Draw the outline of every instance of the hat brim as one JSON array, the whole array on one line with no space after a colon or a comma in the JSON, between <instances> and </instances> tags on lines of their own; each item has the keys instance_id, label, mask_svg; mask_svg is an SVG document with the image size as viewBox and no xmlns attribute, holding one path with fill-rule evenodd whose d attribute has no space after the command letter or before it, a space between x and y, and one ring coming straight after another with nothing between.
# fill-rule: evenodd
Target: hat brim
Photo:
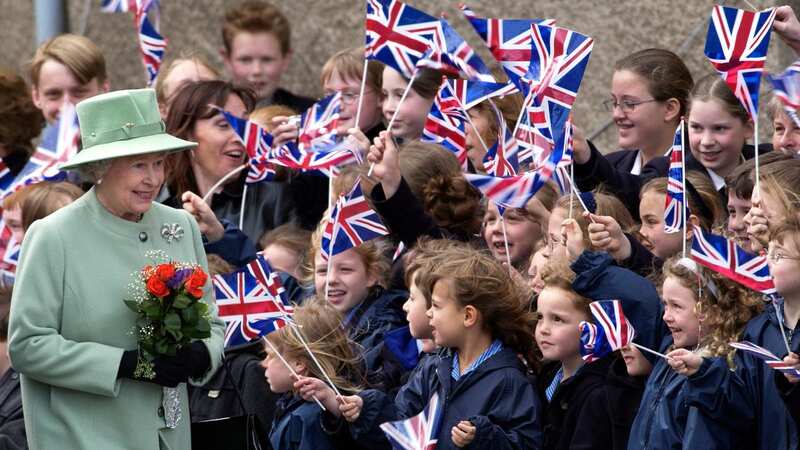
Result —
<instances>
[{"instance_id":1,"label":"hat brim","mask_svg":"<svg viewBox=\"0 0 800 450\"><path fill-rule=\"evenodd\" d=\"M151 153L174 152L190 149L196 147L197 143L178 138L165 133L146 136L97 145L80 151L68 161L58 167L62 170L74 170L80 166L90 163L130 156L146 155Z\"/></svg>"}]
</instances>

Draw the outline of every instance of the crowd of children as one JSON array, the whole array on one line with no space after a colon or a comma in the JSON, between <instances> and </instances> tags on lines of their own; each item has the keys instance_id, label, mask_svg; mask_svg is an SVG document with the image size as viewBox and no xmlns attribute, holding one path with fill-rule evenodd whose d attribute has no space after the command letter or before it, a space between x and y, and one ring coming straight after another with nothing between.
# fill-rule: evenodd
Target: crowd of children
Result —
<instances>
[{"instance_id":1,"label":"crowd of children","mask_svg":"<svg viewBox=\"0 0 800 450\"><path fill-rule=\"evenodd\" d=\"M167 133L199 144L194 150L168 156L160 202L189 211L199 224L213 274L231 272L261 254L278 273L294 309L291 325L226 351L226 368L190 392L191 421L200 422L249 412L262 422L262 443L276 450L391 448L381 424L417 416L438 397L437 449L800 449L800 378L780 372L728 343L748 341L780 356L787 367L800 368L800 127L774 97L764 107L774 128L771 142L753 147L754 122L719 74L691 73L679 56L667 49L641 49L617 60L605 105L616 124L619 150L599 149L582 135L580 116L574 119L573 166L576 193L561 194L556 182L548 182L521 208L500 208L469 183L463 172L483 173L485 151L497 142L501 117L516 121L521 105L516 95L484 101L469 110L466 163L440 145L421 141L426 119L443 80L440 71L421 68L412 81L391 67L364 60L362 48L343 48L321 68L320 91L342 94L337 133L356 144L365 162L339 171L332 183L318 174L278 168L272 180L250 185L244 171L219 184L247 159L245 147L219 109L253 120L273 135L275 147L299 137L293 118L315 102L279 87L291 60L290 23L276 7L262 0L246 0L227 11L222 28L224 71L199 54L183 54L163 64L155 88ZM102 52L87 38L67 33L41 44L29 66L30 89L16 72L0 68L0 152L5 178L26 173L36 136L57 126L60 107L111 90ZM726 236L747 251L766 254L777 294L768 298L700 264L686 254L701 229ZM20 244L29 225L82 196L87 180L69 179L28 185L3 199L4 245ZM390 233L332 256L322 247L331 201L350 191L357 182ZM630 343L600 358L586 358L581 323L594 321L591 303L617 299L635 333ZM686 234L664 231L670 150L679 123L685 123ZM0 448L21 448L18 394L0 398ZM800 55L800 24L790 6L777 7L773 30ZM4 290L14 276L1 264ZM0 343L3 337L6 308L0 308Z\"/></svg>"}]
</instances>

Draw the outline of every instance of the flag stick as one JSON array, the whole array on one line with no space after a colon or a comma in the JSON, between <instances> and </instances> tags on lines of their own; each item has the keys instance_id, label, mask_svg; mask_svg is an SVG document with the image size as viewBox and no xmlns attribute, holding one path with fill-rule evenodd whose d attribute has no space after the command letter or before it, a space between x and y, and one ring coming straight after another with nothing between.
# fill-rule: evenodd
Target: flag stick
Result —
<instances>
[{"instance_id":1,"label":"flag stick","mask_svg":"<svg viewBox=\"0 0 800 450\"><path fill-rule=\"evenodd\" d=\"M410 80L400 99L390 120L386 128L389 133L389 136L394 140L391 129L402 104L406 98L408 93L412 86L418 72L416 69ZM371 177L374 167L374 163L372 163L369 168L367 175L367 177ZM396 140L394 145L397 145Z\"/></svg>"},{"instance_id":2,"label":"flag stick","mask_svg":"<svg viewBox=\"0 0 800 450\"><path fill-rule=\"evenodd\" d=\"M787 354L792 353L791 349L784 331L784 326L783 313L779 307L779 304L775 303L776 298L775 296L771 296L773 300L773 304L776 315L779 325L781 335L785 344L787 350Z\"/></svg>"},{"instance_id":3,"label":"flag stick","mask_svg":"<svg viewBox=\"0 0 800 450\"><path fill-rule=\"evenodd\" d=\"M270 348L273 353L282 361L285 366L290 372L295 379L300 380L300 377L287 361L278 351L272 343L264 335L263 339L267 344ZM312 395L313 398L318 405L323 411L327 411L326 409L319 399L314 395Z\"/></svg>"},{"instance_id":4,"label":"flag stick","mask_svg":"<svg viewBox=\"0 0 800 450\"><path fill-rule=\"evenodd\" d=\"M754 156L755 170L755 191L759 193L759 200L760 198L760 187L759 157L759 144L758 121L758 117L756 113L754 128L754 147L755 152Z\"/></svg>"},{"instance_id":5,"label":"flag stick","mask_svg":"<svg viewBox=\"0 0 800 450\"><path fill-rule=\"evenodd\" d=\"M570 175L569 173L570 181L570 185L569 208L569 214L568 218L572 219L573 217L573 191L572 186L574 183L574 163L570 161Z\"/></svg>"},{"instance_id":6,"label":"flag stick","mask_svg":"<svg viewBox=\"0 0 800 450\"><path fill-rule=\"evenodd\" d=\"M589 218L591 222L595 222L591 215L592 214L579 194L580 192L576 187L571 177L569 180L571 189L570 200L573 195L578 200L582 207L586 212L590 214Z\"/></svg>"},{"instance_id":7,"label":"flag stick","mask_svg":"<svg viewBox=\"0 0 800 450\"><path fill-rule=\"evenodd\" d=\"M355 127L360 129L360 120L361 112L363 104L363 98L365 90L365 86L368 70L368 64L369 60L365 58L364 61L363 70L360 88L359 97L356 115L355 122Z\"/></svg>"},{"instance_id":8,"label":"flag stick","mask_svg":"<svg viewBox=\"0 0 800 450\"><path fill-rule=\"evenodd\" d=\"M744 0L744 3L749 7L755 11L758 12L759 10L752 4L747 0Z\"/></svg>"},{"instance_id":9,"label":"flag stick","mask_svg":"<svg viewBox=\"0 0 800 450\"><path fill-rule=\"evenodd\" d=\"M670 360L671 358L664 354L648 348L638 344L634 342L631 342L631 346L632 345L639 349L650 353L658 356L665 359Z\"/></svg>"},{"instance_id":10,"label":"flag stick","mask_svg":"<svg viewBox=\"0 0 800 450\"><path fill-rule=\"evenodd\" d=\"M319 370L329 384L332 389L336 394L337 398L342 399L341 393L335 385L322 366L314 354L311 350L307 342L303 336L298 326L292 326L292 328L301 342L307 352L308 353Z\"/></svg>"},{"instance_id":11,"label":"flag stick","mask_svg":"<svg viewBox=\"0 0 800 450\"><path fill-rule=\"evenodd\" d=\"M244 215L245 209L246 199L248 188L248 183L245 183L243 188L242 197L240 208L239 229L241 230L243 229Z\"/></svg>"},{"instance_id":12,"label":"flag stick","mask_svg":"<svg viewBox=\"0 0 800 450\"><path fill-rule=\"evenodd\" d=\"M331 234L329 241L328 249L328 257L326 273L325 280L325 298L326 302L328 299L329 283L329 279L332 268L333 253L332 253L334 241L336 236L337 228L337 224L338 220L334 220L334 218L330 216L329 220L333 220L333 224ZM329 214L332 214L332 211L329 207Z\"/></svg>"},{"instance_id":13,"label":"flag stick","mask_svg":"<svg viewBox=\"0 0 800 450\"><path fill-rule=\"evenodd\" d=\"M504 211L500 215L500 221L503 234L504 244L509 271L513 270L511 262L508 242L505 223L503 215Z\"/></svg>"},{"instance_id":14,"label":"flag stick","mask_svg":"<svg viewBox=\"0 0 800 450\"><path fill-rule=\"evenodd\" d=\"M467 109L461 101L461 98L456 95L453 91L449 81L445 80L444 82L449 90L451 95L456 98L464 113L470 126L471 126L483 148L484 152L488 152L488 147L482 137L470 116ZM493 102L489 101L496 112L499 116L499 112Z\"/></svg>"},{"instance_id":15,"label":"flag stick","mask_svg":"<svg viewBox=\"0 0 800 450\"><path fill-rule=\"evenodd\" d=\"M682 229L683 235L682 258L686 258L687 247L688 225L687 209L686 207L688 200L686 192L686 177L685 154L686 147L684 142L685 132L685 123L682 118L680 125L681 131L681 166L683 198L682 210L681 213L683 217L683 225Z\"/></svg>"},{"instance_id":16,"label":"flag stick","mask_svg":"<svg viewBox=\"0 0 800 450\"><path fill-rule=\"evenodd\" d=\"M215 183L203 197L202 200L207 203L208 201L213 194L215 190L225 183L229 179L235 175L239 172L247 168L248 164L246 163L232 170Z\"/></svg>"}]
</instances>

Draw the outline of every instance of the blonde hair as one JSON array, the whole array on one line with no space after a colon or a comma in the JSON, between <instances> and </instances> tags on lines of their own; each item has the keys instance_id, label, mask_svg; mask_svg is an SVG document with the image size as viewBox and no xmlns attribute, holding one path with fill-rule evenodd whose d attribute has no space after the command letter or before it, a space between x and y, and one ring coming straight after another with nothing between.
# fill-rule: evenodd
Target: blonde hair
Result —
<instances>
[{"instance_id":1,"label":"blonde hair","mask_svg":"<svg viewBox=\"0 0 800 450\"><path fill-rule=\"evenodd\" d=\"M725 358L730 368L734 368L733 358L735 350L728 344L732 341L737 341L749 320L759 314L763 308L763 303L755 292L702 266L695 264L698 272L693 271L680 262L681 257L677 255L666 260L663 266L663 281L668 277L673 277L683 286L695 293L695 313L701 320L701 327L708 331L700 338L699 345L704 348L707 356ZM706 282L713 283L716 287L716 295L706 286Z\"/></svg>"},{"instance_id":2,"label":"blonde hair","mask_svg":"<svg viewBox=\"0 0 800 450\"><path fill-rule=\"evenodd\" d=\"M291 116L297 114L297 112L288 106L282 105L271 105L255 109L250 115L248 119L256 123L270 133L274 129L274 125L272 123L272 118L279 116Z\"/></svg>"},{"instance_id":3,"label":"blonde hair","mask_svg":"<svg viewBox=\"0 0 800 450\"><path fill-rule=\"evenodd\" d=\"M779 218L784 220L789 218L799 210L800 206L800 160L790 158L785 160L780 160L780 164L771 164L761 167L760 175L760 189L775 197L783 208L788 217ZM781 224L777 221L770 220L769 228L775 228ZM779 211L773 211L773 216Z\"/></svg>"},{"instance_id":4,"label":"blonde hair","mask_svg":"<svg viewBox=\"0 0 800 450\"><path fill-rule=\"evenodd\" d=\"M366 269L368 276L376 278L376 283L370 291L375 287L387 288L388 283L388 279L391 266L391 262L388 256L390 248L384 239L379 238L367 241L357 246L352 248L360 258ZM324 217L316 231L312 234L311 243L306 256L306 261L301 269L303 281L307 284L313 286L315 274L315 261L316 255L320 253L322 236L327 221Z\"/></svg>"},{"instance_id":5,"label":"blonde hair","mask_svg":"<svg viewBox=\"0 0 800 450\"><path fill-rule=\"evenodd\" d=\"M27 194L22 199L20 205L22 212L22 226L26 232L33 222L48 216L59 209L73 202L83 195L84 191L76 185L68 182L60 182L54 183L48 182L36 183L37 188L31 188Z\"/></svg>"},{"instance_id":6,"label":"blonde hair","mask_svg":"<svg viewBox=\"0 0 800 450\"><path fill-rule=\"evenodd\" d=\"M66 66L80 84L86 84L96 78L100 84L106 81L107 75L105 59L101 51L92 41L85 37L73 34L63 34L50 39L39 46L30 62L30 70L31 82L34 87L38 87L41 68L46 61L52 59Z\"/></svg>"},{"instance_id":7,"label":"blonde hair","mask_svg":"<svg viewBox=\"0 0 800 450\"><path fill-rule=\"evenodd\" d=\"M591 317L591 313L589 305L591 300L580 295L573 289L572 284L576 275L565 258L551 257L542 268L541 277L545 287L557 288L569 294L569 300L575 308L584 313L587 317Z\"/></svg>"},{"instance_id":8,"label":"blonde hair","mask_svg":"<svg viewBox=\"0 0 800 450\"><path fill-rule=\"evenodd\" d=\"M202 66L206 69L217 79L221 78L221 73L202 55L198 53L192 53L188 54L184 54L167 62L160 70L157 77L155 87L157 102L164 105L169 100L166 96L166 90L165 81L173 70L179 65L184 62L192 62L198 66ZM178 86L173 87L173 95L177 90Z\"/></svg>"},{"instance_id":9,"label":"blonde hair","mask_svg":"<svg viewBox=\"0 0 800 450\"><path fill-rule=\"evenodd\" d=\"M308 230L304 229L293 223L286 223L264 233L259 240L259 245L261 250L265 250L268 246L273 245L281 246L297 254L300 260L305 256L311 243L311 237L312 233Z\"/></svg>"},{"instance_id":10,"label":"blonde hair","mask_svg":"<svg viewBox=\"0 0 800 450\"><path fill-rule=\"evenodd\" d=\"M418 240L416 245L404 255L402 261L404 265L404 282L409 289L413 283L421 291L428 307L430 307L432 302L430 290L428 288L428 283L423 282L422 278L430 274L442 258L442 254L451 249L456 248L464 249L468 247L468 244L449 239L432 239L424 235Z\"/></svg>"},{"instance_id":11,"label":"blonde hair","mask_svg":"<svg viewBox=\"0 0 800 450\"><path fill-rule=\"evenodd\" d=\"M301 306L296 306L292 318L297 327L289 325L270 333L266 337L282 356L289 360L302 361L308 370L307 375L325 381L327 375L339 390L352 394L359 392L363 381L361 366L361 360L354 351L355 343L350 340L341 325L343 318L340 313L320 299L309 299ZM308 354L305 346L297 333L302 333L302 337L324 370L324 375ZM268 354L272 353L271 347L265 347Z\"/></svg>"},{"instance_id":12,"label":"blonde hair","mask_svg":"<svg viewBox=\"0 0 800 450\"><path fill-rule=\"evenodd\" d=\"M324 64L321 71L321 84L324 85L332 76L334 72L338 73L343 79L358 81L360 84L365 60L363 47L352 48L341 50L332 55ZM367 60L367 67L366 86L374 90L375 92L380 93L381 87L383 64L375 60Z\"/></svg>"}]
</instances>

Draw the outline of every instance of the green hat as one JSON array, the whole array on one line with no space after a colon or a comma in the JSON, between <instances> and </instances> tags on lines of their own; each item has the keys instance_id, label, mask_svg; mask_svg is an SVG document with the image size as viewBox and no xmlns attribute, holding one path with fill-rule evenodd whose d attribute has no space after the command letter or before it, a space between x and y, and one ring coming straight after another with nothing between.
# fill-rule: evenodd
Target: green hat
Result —
<instances>
[{"instance_id":1,"label":"green hat","mask_svg":"<svg viewBox=\"0 0 800 450\"><path fill-rule=\"evenodd\" d=\"M71 170L88 163L128 156L162 152L169 152L183 150L195 147L196 143L177 138L166 133L157 105L155 91L151 89L114 91L89 98L78 103L76 107L82 142L82 149L68 161L59 167L63 170Z\"/></svg>"}]
</instances>

